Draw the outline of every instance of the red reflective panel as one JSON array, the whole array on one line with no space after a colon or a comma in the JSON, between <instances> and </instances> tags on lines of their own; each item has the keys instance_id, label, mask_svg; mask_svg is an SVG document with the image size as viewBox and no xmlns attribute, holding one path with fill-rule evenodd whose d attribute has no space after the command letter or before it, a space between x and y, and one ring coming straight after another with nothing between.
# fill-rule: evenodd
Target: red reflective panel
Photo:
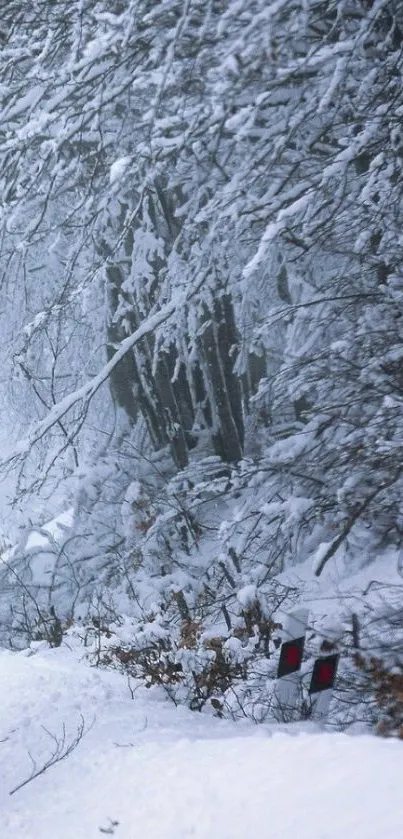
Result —
<instances>
[{"instance_id":1,"label":"red reflective panel","mask_svg":"<svg viewBox=\"0 0 403 839\"><path fill-rule=\"evenodd\" d=\"M297 667L299 663L302 656L302 651L298 645L288 645L285 656L287 666Z\"/></svg>"},{"instance_id":2,"label":"red reflective panel","mask_svg":"<svg viewBox=\"0 0 403 839\"><path fill-rule=\"evenodd\" d=\"M335 667L332 663L323 662L319 667L317 671L316 678L318 683L323 684L332 684L335 668Z\"/></svg>"}]
</instances>

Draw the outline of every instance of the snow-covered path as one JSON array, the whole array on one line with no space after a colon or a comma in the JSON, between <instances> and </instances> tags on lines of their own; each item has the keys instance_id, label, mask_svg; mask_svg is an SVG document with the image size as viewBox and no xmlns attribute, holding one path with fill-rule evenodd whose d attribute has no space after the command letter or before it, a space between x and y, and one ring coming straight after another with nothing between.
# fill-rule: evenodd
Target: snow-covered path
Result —
<instances>
[{"instance_id":1,"label":"snow-covered path","mask_svg":"<svg viewBox=\"0 0 403 839\"><path fill-rule=\"evenodd\" d=\"M403 830L403 743L366 736L316 733L308 729L241 726L175 708L155 692L135 691L133 700L124 677L90 668L67 649L41 651L30 657L0 651L0 839L95 839L108 834L120 839L244 839L254 836L271 839L399 839ZM9 792L31 774L32 764L29 753L39 769L54 747L53 735L59 740L65 725L67 743L74 735L83 717L90 730L72 754L11 796Z\"/></svg>"}]
</instances>

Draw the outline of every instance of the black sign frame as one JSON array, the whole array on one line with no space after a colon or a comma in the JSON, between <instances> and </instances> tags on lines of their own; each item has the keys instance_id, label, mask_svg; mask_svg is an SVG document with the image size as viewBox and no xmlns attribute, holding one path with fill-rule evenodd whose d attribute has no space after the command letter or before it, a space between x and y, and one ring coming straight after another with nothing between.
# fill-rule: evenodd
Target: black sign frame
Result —
<instances>
[{"instance_id":1,"label":"black sign frame","mask_svg":"<svg viewBox=\"0 0 403 839\"><path fill-rule=\"evenodd\" d=\"M279 678L289 675L300 670L302 662L305 642L305 636L290 640L283 643L281 647L277 676ZM295 648L298 656L298 660L296 664L290 663L289 659L290 651Z\"/></svg>"},{"instance_id":2,"label":"black sign frame","mask_svg":"<svg viewBox=\"0 0 403 839\"><path fill-rule=\"evenodd\" d=\"M315 660L309 691L310 695L333 689L336 677L340 655L339 652L331 655L320 657ZM331 669L331 678L324 682L320 677L320 672L322 667L327 667Z\"/></svg>"}]
</instances>

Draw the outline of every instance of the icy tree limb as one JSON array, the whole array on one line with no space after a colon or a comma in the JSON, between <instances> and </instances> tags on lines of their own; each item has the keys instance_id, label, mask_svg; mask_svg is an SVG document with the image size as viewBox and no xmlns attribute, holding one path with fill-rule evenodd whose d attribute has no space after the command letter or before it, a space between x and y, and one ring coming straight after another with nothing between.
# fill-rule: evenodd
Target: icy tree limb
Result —
<instances>
[{"instance_id":1,"label":"icy tree limb","mask_svg":"<svg viewBox=\"0 0 403 839\"><path fill-rule=\"evenodd\" d=\"M28 435L16 445L6 457L0 459L0 467L4 467L20 457L28 454L30 450L54 425L59 424L62 417L78 403L82 402L87 405L99 389L107 380L114 369L125 355L146 335L153 331L170 317L181 302L177 299L165 305L157 312L147 317L135 332L122 341L119 348L110 360L103 367L96 376L89 381L54 405L46 417L37 423Z\"/></svg>"},{"instance_id":2,"label":"icy tree limb","mask_svg":"<svg viewBox=\"0 0 403 839\"><path fill-rule=\"evenodd\" d=\"M393 485L400 475L402 470L399 471L391 480L382 482L360 505L357 505L355 509L348 519L341 533L333 541L323 556L315 571L315 576L319 577L328 561L334 556L338 549L349 534L355 524L374 499L384 490Z\"/></svg>"}]
</instances>

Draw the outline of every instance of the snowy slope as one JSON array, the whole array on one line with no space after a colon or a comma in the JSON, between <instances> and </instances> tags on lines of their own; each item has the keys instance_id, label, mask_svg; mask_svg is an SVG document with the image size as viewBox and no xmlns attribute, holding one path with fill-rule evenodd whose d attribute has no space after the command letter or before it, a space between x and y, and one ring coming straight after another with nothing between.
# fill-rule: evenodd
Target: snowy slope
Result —
<instances>
[{"instance_id":1,"label":"snowy slope","mask_svg":"<svg viewBox=\"0 0 403 839\"><path fill-rule=\"evenodd\" d=\"M173 706L158 692L132 687L133 697L125 679L118 674L94 669L78 659L78 653L64 647L58 650L39 649L35 654L0 652L0 836L6 839L95 839L110 834L120 839L247 839L251 836L278 839L398 839L403 821L403 797L400 790L403 773L403 747L400 742L367 736L322 733L309 726L271 727L234 724ZM60 740L64 725L67 745L74 736L83 717L89 730L71 755L10 796L10 791L30 776L34 763L38 770L56 746L51 734Z\"/></svg>"}]
</instances>

